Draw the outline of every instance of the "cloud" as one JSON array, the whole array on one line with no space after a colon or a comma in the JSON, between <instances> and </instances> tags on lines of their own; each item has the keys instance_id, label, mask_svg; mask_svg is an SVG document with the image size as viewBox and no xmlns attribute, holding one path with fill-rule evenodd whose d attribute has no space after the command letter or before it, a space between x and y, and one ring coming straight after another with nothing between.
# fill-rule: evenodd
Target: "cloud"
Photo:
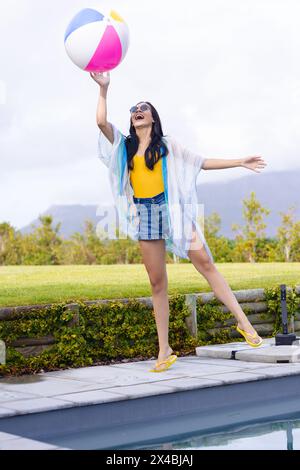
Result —
<instances>
[{"instance_id":1,"label":"cloud","mask_svg":"<svg viewBox=\"0 0 300 470\"><path fill-rule=\"evenodd\" d=\"M111 83L108 95L108 119L127 134L129 127L129 108L137 101L150 100L160 113L164 134L174 134L180 140L207 157L232 158L260 153L268 162L268 171L299 167L299 116L300 100L298 51L300 47L298 24L300 5L297 0L228 0L190 1L186 4L178 0L143 2L136 0L115 0L113 5L130 27L130 45L127 55L119 67L111 72ZM109 189L107 178L97 160L97 144L96 109L98 97L98 87L88 74L78 69L70 60L64 50L63 37L66 26L75 13L86 6L86 0L51 1L21 0L3 0L0 5L0 42L9 46L1 48L0 105L0 220L5 218L20 226L52 204L96 202L98 197L105 198ZM238 177L243 170L234 169L221 172L202 172L206 181ZM92 0L88 6L98 8L101 2ZM1 91L5 88L5 102L1 104ZM69 174L74 184L68 186Z\"/></svg>"}]
</instances>

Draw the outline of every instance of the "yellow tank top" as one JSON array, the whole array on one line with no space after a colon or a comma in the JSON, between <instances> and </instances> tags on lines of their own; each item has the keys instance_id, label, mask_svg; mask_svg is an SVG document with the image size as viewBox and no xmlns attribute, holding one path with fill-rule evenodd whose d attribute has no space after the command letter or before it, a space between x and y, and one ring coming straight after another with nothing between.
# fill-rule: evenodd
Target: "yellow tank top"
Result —
<instances>
[{"instance_id":1,"label":"yellow tank top","mask_svg":"<svg viewBox=\"0 0 300 470\"><path fill-rule=\"evenodd\" d=\"M133 189L135 197L145 198L152 197L164 191L164 186L162 168L162 159L161 157L154 166L153 170L151 170L146 166L145 159L144 155L140 155L136 154L133 159L134 169L130 171L130 179Z\"/></svg>"}]
</instances>

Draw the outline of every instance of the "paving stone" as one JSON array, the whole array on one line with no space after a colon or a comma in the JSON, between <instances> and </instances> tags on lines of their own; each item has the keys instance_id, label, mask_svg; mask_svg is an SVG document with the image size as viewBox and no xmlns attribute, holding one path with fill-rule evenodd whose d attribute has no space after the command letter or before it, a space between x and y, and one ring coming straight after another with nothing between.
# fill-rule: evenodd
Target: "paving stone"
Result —
<instances>
[{"instance_id":1,"label":"paving stone","mask_svg":"<svg viewBox=\"0 0 300 470\"><path fill-rule=\"evenodd\" d=\"M190 355L186 356L179 356L178 359L179 360L182 362L189 360L193 360L198 359L198 356L196 355Z\"/></svg>"},{"instance_id":2,"label":"paving stone","mask_svg":"<svg viewBox=\"0 0 300 470\"><path fill-rule=\"evenodd\" d=\"M260 380L264 379L264 375L262 374L257 373L253 371L252 372L248 371L244 371L240 372L232 372L228 373L211 375L209 378L215 380L221 381L223 384L227 384L245 382Z\"/></svg>"},{"instance_id":3,"label":"paving stone","mask_svg":"<svg viewBox=\"0 0 300 470\"><path fill-rule=\"evenodd\" d=\"M97 388L94 383L75 381L68 381L55 378L35 375L32 381L30 376L23 376L0 380L0 393L5 392L18 392L31 393L38 396L49 397L61 394L87 390L91 390Z\"/></svg>"},{"instance_id":4,"label":"paving stone","mask_svg":"<svg viewBox=\"0 0 300 470\"><path fill-rule=\"evenodd\" d=\"M13 434L12 434L4 432L0 432L0 444L1 446L1 442L5 440L14 439L18 439L21 437Z\"/></svg>"},{"instance_id":5,"label":"paving stone","mask_svg":"<svg viewBox=\"0 0 300 470\"><path fill-rule=\"evenodd\" d=\"M147 361L136 361L128 363L122 363L106 365L93 366L78 368L69 369L47 372L45 375L48 377L53 377L66 378L79 379L83 380L90 379L95 381L104 376L109 377L118 373L118 368L126 368L127 371L130 368L134 368L146 370L154 365L155 361L153 360L149 360Z\"/></svg>"},{"instance_id":6,"label":"paving stone","mask_svg":"<svg viewBox=\"0 0 300 470\"><path fill-rule=\"evenodd\" d=\"M166 377L171 378L194 377L194 376L201 375L201 376L206 375L217 372L222 372L231 371L232 369L227 367L215 365L207 364L202 364L198 362L194 361L183 361L179 358L173 366L169 369L160 374L152 373L150 372L151 376L159 377L158 379L154 378L154 380L158 380L162 379ZM144 370L145 375L149 377L149 369ZM241 369L238 365L236 369ZM151 368L152 368L154 364L151 364ZM118 369L121 370L121 368Z\"/></svg>"},{"instance_id":7,"label":"paving stone","mask_svg":"<svg viewBox=\"0 0 300 470\"><path fill-rule=\"evenodd\" d=\"M295 344L290 346L275 346L275 338L266 338L260 347L254 348L244 342L221 344L198 347L196 349L196 355L202 359L206 357L217 359L228 359L232 358L234 353L235 360L241 360L245 362L250 361L250 362L275 363L279 360L284 360L292 362L300 362L300 346Z\"/></svg>"},{"instance_id":8,"label":"paving stone","mask_svg":"<svg viewBox=\"0 0 300 470\"><path fill-rule=\"evenodd\" d=\"M65 401L52 398L38 398L31 400L28 399L21 401L12 401L4 404L0 410L7 408L9 410L13 410L17 412L17 414L21 414L34 413L40 412L57 409L72 407L72 403ZM2 417L3 417L1 413L0 415Z\"/></svg>"},{"instance_id":9,"label":"paving stone","mask_svg":"<svg viewBox=\"0 0 300 470\"><path fill-rule=\"evenodd\" d=\"M188 362L196 362L199 364L214 365L231 367L233 369L256 369L263 368L265 367L265 363L253 362L252 360L251 362L239 360L229 359L216 358L204 357L198 357L194 359L192 359ZM270 364L270 366L274 366L277 364Z\"/></svg>"},{"instance_id":10,"label":"paving stone","mask_svg":"<svg viewBox=\"0 0 300 470\"><path fill-rule=\"evenodd\" d=\"M152 368L155 364L157 360L157 358L153 360L141 361L136 361L128 363L126 363L112 364L110 367L117 370L117 369L126 367L128 371L129 368L140 370L146 370Z\"/></svg>"},{"instance_id":11,"label":"paving stone","mask_svg":"<svg viewBox=\"0 0 300 470\"><path fill-rule=\"evenodd\" d=\"M17 414L16 410L0 407L0 418L2 418L16 415Z\"/></svg>"},{"instance_id":12,"label":"paving stone","mask_svg":"<svg viewBox=\"0 0 300 470\"><path fill-rule=\"evenodd\" d=\"M98 390L94 390L96 391L91 391L76 393L62 395L56 397L59 399L65 401L69 401L75 404L85 405L89 405L103 403L123 400L129 398L123 393L117 393L117 391L113 393L110 391Z\"/></svg>"},{"instance_id":13,"label":"paving stone","mask_svg":"<svg viewBox=\"0 0 300 470\"><path fill-rule=\"evenodd\" d=\"M15 439L0 441L0 449L3 450L53 450L57 449L57 446L25 438L20 438L16 439Z\"/></svg>"},{"instance_id":14,"label":"paving stone","mask_svg":"<svg viewBox=\"0 0 300 470\"><path fill-rule=\"evenodd\" d=\"M98 366L96 371L94 367L79 369L65 371L65 374L60 374L56 378L72 383L80 380L94 384L94 389L105 388L122 385L131 385L136 384L151 383L161 379L161 376L158 380L157 374L148 371L154 366L154 362L152 361L147 364L143 363L142 367L135 368L128 364L123 364L123 367L105 366ZM182 376L182 373L176 369L177 361L166 373L175 377Z\"/></svg>"},{"instance_id":15,"label":"paving stone","mask_svg":"<svg viewBox=\"0 0 300 470\"><path fill-rule=\"evenodd\" d=\"M195 363L192 365L190 365L189 370L189 377L202 376L208 377L209 379L212 374L225 373L229 373L233 371L233 368L229 366L218 365L214 364L199 364ZM241 367L236 367L234 370L238 371L241 370Z\"/></svg>"},{"instance_id":16,"label":"paving stone","mask_svg":"<svg viewBox=\"0 0 300 470\"><path fill-rule=\"evenodd\" d=\"M194 357L189 359L185 358L180 358L180 362L183 364L207 364L226 365L230 365L234 367L240 367L238 363L232 359L227 359L210 357L206 356L196 356Z\"/></svg>"},{"instance_id":17,"label":"paving stone","mask_svg":"<svg viewBox=\"0 0 300 470\"><path fill-rule=\"evenodd\" d=\"M141 370L146 370L151 367L154 363L154 361L139 361L135 362L107 365L86 367L80 368L57 371L47 373L47 378L52 376L62 378L67 378L84 380L102 380L102 377L109 378L117 376L120 373L119 368L129 370L132 368L137 368L139 372Z\"/></svg>"},{"instance_id":18,"label":"paving stone","mask_svg":"<svg viewBox=\"0 0 300 470\"><path fill-rule=\"evenodd\" d=\"M202 378L192 377L190 378L176 378L169 380L165 380L162 382L159 384L165 386L169 386L173 389L178 390L184 391L182 390L187 390L217 386L222 384L222 382L218 380L212 380L208 378Z\"/></svg>"},{"instance_id":19,"label":"paving stone","mask_svg":"<svg viewBox=\"0 0 300 470\"><path fill-rule=\"evenodd\" d=\"M158 384L142 384L123 387L117 387L106 390L116 393L120 393L126 395L129 399L155 395L159 395L167 393L171 393L177 391L176 389L169 386L164 386L160 383Z\"/></svg>"},{"instance_id":20,"label":"paving stone","mask_svg":"<svg viewBox=\"0 0 300 470\"><path fill-rule=\"evenodd\" d=\"M279 346L273 346L264 349L258 348L254 350L248 351L241 351L237 352L235 356L237 360L244 360L242 361L254 360L265 363L277 363L278 360L282 361L283 360L295 363L300 363L300 347L295 345L287 346L289 345L283 345Z\"/></svg>"},{"instance_id":21,"label":"paving stone","mask_svg":"<svg viewBox=\"0 0 300 470\"><path fill-rule=\"evenodd\" d=\"M11 401L22 400L28 399L36 397L38 398L38 395L31 394L27 393L23 393L16 391L12 392L0 389L0 403L3 403Z\"/></svg>"},{"instance_id":22,"label":"paving stone","mask_svg":"<svg viewBox=\"0 0 300 470\"><path fill-rule=\"evenodd\" d=\"M246 342L239 342L235 343L232 343L216 345L204 346L196 347L196 355L199 357L208 357L228 359L232 358L232 351L246 351L253 350L253 347L249 346ZM258 348L262 349L266 349L272 346L268 343L265 343Z\"/></svg>"},{"instance_id":23,"label":"paving stone","mask_svg":"<svg viewBox=\"0 0 300 470\"><path fill-rule=\"evenodd\" d=\"M262 368L257 371L258 374L261 374L267 377L276 377L294 375L300 375L300 369L299 365L293 364L278 364L277 367L269 367Z\"/></svg>"}]
</instances>

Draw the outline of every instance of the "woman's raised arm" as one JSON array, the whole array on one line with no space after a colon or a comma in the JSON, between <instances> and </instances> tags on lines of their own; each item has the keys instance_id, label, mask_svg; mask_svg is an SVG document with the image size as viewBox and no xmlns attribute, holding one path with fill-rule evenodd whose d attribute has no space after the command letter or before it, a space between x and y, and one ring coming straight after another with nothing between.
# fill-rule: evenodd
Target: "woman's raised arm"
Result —
<instances>
[{"instance_id":1,"label":"woman's raised arm","mask_svg":"<svg viewBox=\"0 0 300 470\"><path fill-rule=\"evenodd\" d=\"M94 81L99 84L100 90L97 108L96 118L97 124L100 129L109 141L113 144L114 140L112 125L107 120L107 92L110 81L110 74L108 71L106 76L103 75L103 73L95 73L91 72L90 74Z\"/></svg>"}]
</instances>

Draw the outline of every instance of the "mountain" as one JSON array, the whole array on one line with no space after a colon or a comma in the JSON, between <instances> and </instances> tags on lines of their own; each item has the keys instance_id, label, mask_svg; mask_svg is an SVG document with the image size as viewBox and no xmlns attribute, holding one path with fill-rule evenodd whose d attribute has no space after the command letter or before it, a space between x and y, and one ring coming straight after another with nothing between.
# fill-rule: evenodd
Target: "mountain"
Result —
<instances>
[{"instance_id":1,"label":"mountain","mask_svg":"<svg viewBox=\"0 0 300 470\"><path fill-rule=\"evenodd\" d=\"M40 215L52 215L53 219L53 225L61 222L60 234L65 238L69 238L74 232L78 232L82 233L84 230L84 223L87 219L92 221L96 224L101 218L96 216L97 205L54 205ZM40 223L39 220L35 219L28 225L22 228L21 231L23 234L28 233L32 231L32 224L39 227Z\"/></svg>"},{"instance_id":2,"label":"mountain","mask_svg":"<svg viewBox=\"0 0 300 470\"><path fill-rule=\"evenodd\" d=\"M225 182L202 183L197 185L198 201L204 205L204 216L206 217L215 211L221 216L221 225L220 234L232 239L236 235L231 229L232 223L243 224L242 213L243 199L250 196L251 191L255 192L257 198L263 206L271 211L269 215L265 217L267 227L265 232L267 236L275 236L277 229L281 222L280 211L286 212L291 205L295 205L295 219L300 220L300 170L294 171L285 171L256 174L249 175ZM84 228L84 221L88 219L97 224L101 217L96 215L97 205L53 205L41 215L49 214L53 216L54 224L61 222L60 234L67 238L76 231L82 232ZM32 229L31 224L21 229L22 233L29 233ZM39 226L38 218L31 223Z\"/></svg>"},{"instance_id":3,"label":"mountain","mask_svg":"<svg viewBox=\"0 0 300 470\"><path fill-rule=\"evenodd\" d=\"M204 204L204 217L208 216L213 212L217 212L221 218L221 227L220 234L233 239L235 234L231 229L231 224L236 223L243 224L242 212L243 208L243 199L250 197L251 191L254 191L258 200L264 208L270 209L270 214L264 218L267 227L265 231L267 236L276 236L277 227L281 224L281 218L279 212L286 212L291 205L295 205L295 220L300 220L300 170L294 171L283 171L248 175L232 181L202 184L197 186L198 202Z\"/></svg>"}]
</instances>

